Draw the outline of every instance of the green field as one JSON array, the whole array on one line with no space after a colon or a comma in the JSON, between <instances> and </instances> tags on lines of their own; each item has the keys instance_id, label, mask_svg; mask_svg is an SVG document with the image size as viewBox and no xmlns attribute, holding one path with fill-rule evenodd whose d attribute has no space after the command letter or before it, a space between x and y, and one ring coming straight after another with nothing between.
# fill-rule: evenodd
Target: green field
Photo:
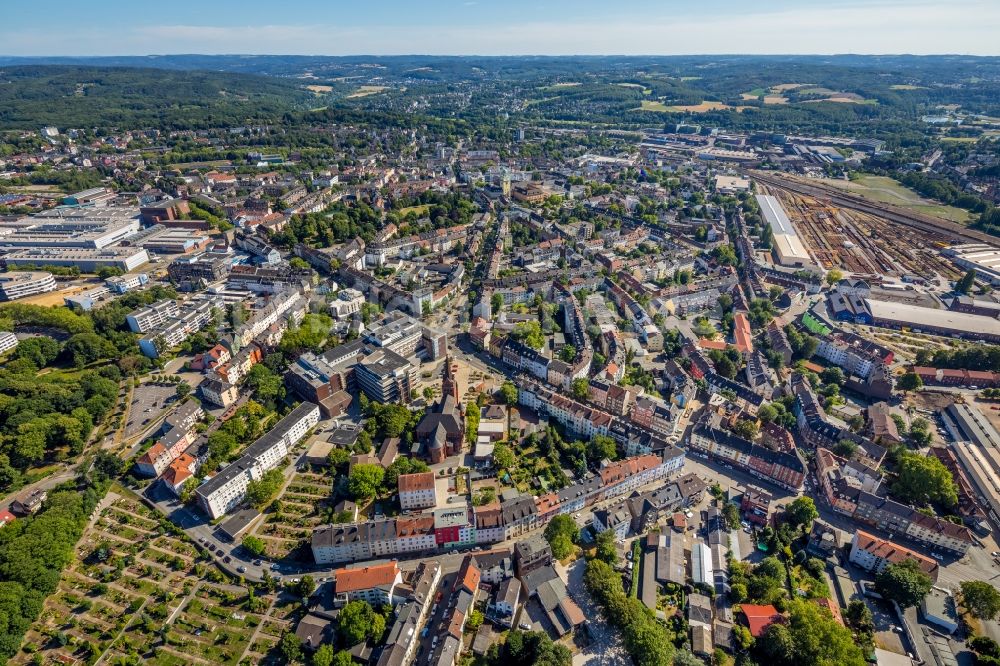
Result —
<instances>
[{"instance_id":1,"label":"green field","mask_svg":"<svg viewBox=\"0 0 1000 666\"><path fill-rule=\"evenodd\" d=\"M643 111L670 112L672 109L663 104L662 102L649 100L642 100L640 109Z\"/></svg>"},{"instance_id":2,"label":"green field","mask_svg":"<svg viewBox=\"0 0 1000 666\"><path fill-rule=\"evenodd\" d=\"M425 205L420 205L403 208L398 211L399 215L402 217L410 213L415 213L418 217L426 215L430 208L430 204L423 204Z\"/></svg>"},{"instance_id":3,"label":"green field","mask_svg":"<svg viewBox=\"0 0 1000 666\"><path fill-rule=\"evenodd\" d=\"M963 224L970 223L970 214L966 210L933 202L922 197L914 191L907 188L893 178L865 175L851 181L824 179L823 183L842 189L872 200L895 205Z\"/></svg>"}]
</instances>

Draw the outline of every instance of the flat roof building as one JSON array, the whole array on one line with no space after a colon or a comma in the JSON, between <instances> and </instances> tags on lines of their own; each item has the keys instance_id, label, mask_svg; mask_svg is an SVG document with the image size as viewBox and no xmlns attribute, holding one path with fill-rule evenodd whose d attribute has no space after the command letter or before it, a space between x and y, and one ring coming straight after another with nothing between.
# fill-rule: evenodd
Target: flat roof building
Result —
<instances>
[{"instance_id":1,"label":"flat roof building","mask_svg":"<svg viewBox=\"0 0 1000 666\"><path fill-rule=\"evenodd\" d=\"M971 339L977 339L992 342L1000 342L1000 320L993 318L949 310L929 308L887 301L868 300L873 325L893 328L909 328L920 332Z\"/></svg>"},{"instance_id":2,"label":"flat roof building","mask_svg":"<svg viewBox=\"0 0 1000 666\"><path fill-rule=\"evenodd\" d=\"M128 272L149 262L149 256L145 249L130 247L115 246L98 248L67 247L63 248L47 247L13 248L2 257L2 261L8 266L75 266L83 272L94 272L103 267L118 268Z\"/></svg>"},{"instance_id":3,"label":"flat roof building","mask_svg":"<svg viewBox=\"0 0 1000 666\"><path fill-rule=\"evenodd\" d=\"M771 228L773 236L773 246L780 264L785 266L802 267L813 263L780 202L774 196L766 195L757 195L756 199L761 210L762 216Z\"/></svg>"},{"instance_id":4,"label":"flat roof building","mask_svg":"<svg viewBox=\"0 0 1000 666\"><path fill-rule=\"evenodd\" d=\"M0 300L9 301L56 290L56 283L52 274L44 271L10 271L5 273L0 273Z\"/></svg>"}]
</instances>

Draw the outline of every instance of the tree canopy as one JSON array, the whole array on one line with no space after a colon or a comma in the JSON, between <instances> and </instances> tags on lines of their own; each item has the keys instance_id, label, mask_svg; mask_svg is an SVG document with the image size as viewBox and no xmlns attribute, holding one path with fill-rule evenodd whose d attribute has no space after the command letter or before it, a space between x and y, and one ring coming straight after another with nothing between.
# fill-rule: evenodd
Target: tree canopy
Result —
<instances>
[{"instance_id":1,"label":"tree canopy","mask_svg":"<svg viewBox=\"0 0 1000 666\"><path fill-rule=\"evenodd\" d=\"M892 488L892 493L904 501L920 505L934 503L947 507L957 506L958 499L957 486L950 472L938 458L905 451L897 461L897 479Z\"/></svg>"},{"instance_id":2,"label":"tree canopy","mask_svg":"<svg viewBox=\"0 0 1000 666\"><path fill-rule=\"evenodd\" d=\"M987 582L979 581L967 581L960 584L962 603L974 617L987 620L994 620L1000 612L1000 591Z\"/></svg>"},{"instance_id":3,"label":"tree canopy","mask_svg":"<svg viewBox=\"0 0 1000 666\"><path fill-rule=\"evenodd\" d=\"M878 573L875 578L875 588L884 598L896 601L903 608L917 606L930 590L932 585L932 581L929 575L922 571L916 561L908 559L900 563L889 564Z\"/></svg>"},{"instance_id":4,"label":"tree canopy","mask_svg":"<svg viewBox=\"0 0 1000 666\"><path fill-rule=\"evenodd\" d=\"M572 517L567 514L559 514L552 519L546 527L544 534L552 549L554 558L562 560L572 554L573 546L579 537L579 529Z\"/></svg>"}]
</instances>

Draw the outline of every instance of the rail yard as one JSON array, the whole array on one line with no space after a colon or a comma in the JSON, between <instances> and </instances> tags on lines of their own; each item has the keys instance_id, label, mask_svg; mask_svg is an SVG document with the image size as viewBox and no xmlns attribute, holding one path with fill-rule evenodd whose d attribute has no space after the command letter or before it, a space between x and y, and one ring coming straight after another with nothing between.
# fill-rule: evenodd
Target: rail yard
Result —
<instances>
[{"instance_id":1,"label":"rail yard","mask_svg":"<svg viewBox=\"0 0 1000 666\"><path fill-rule=\"evenodd\" d=\"M939 251L954 241L967 241L978 236L976 232L947 221L908 212L904 215L892 206L880 206L851 196L846 197L834 189L770 175L754 174L761 191L776 196L785 208L808 250L824 270L839 269L853 273L900 277L906 275L932 280L940 276L950 281L961 276L953 264L941 256Z\"/></svg>"}]
</instances>

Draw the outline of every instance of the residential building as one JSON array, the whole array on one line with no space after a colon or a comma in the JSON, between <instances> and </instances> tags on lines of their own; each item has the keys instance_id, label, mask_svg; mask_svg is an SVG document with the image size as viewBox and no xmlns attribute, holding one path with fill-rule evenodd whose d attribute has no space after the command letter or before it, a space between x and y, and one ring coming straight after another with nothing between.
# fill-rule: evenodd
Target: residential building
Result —
<instances>
[{"instance_id":1,"label":"residential building","mask_svg":"<svg viewBox=\"0 0 1000 666\"><path fill-rule=\"evenodd\" d=\"M277 467L294 447L319 420L319 407L313 403L303 402L283 418L268 432L246 448L239 459L223 468L199 487L196 492L197 501L201 509L212 519L221 517L244 501L248 482L258 480L268 471Z\"/></svg>"},{"instance_id":2,"label":"residential building","mask_svg":"<svg viewBox=\"0 0 1000 666\"><path fill-rule=\"evenodd\" d=\"M170 299L165 299L138 309L127 315L125 319L133 333L144 333L162 326L179 316L179 308L176 300Z\"/></svg>"},{"instance_id":3,"label":"residential building","mask_svg":"<svg viewBox=\"0 0 1000 666\"><path fill-rule=\"evenodd\" d=\"M887 540L877 537L859 529L853 535L849 557L849 561L858 566L874 573L878 573L889 564L899 564L908 560L916 562L920 569L930 577L936 583L940 568L936 561L915 551Z\"/></svg>"},{"instance_id":4,"label":"residential building","mask_svg":"<svg viewBox=\"0 0 1000 666\"><path fill-rule=\"evenodd\" d=\"M341 568L333 572L335 584L335 604L342 605L358 600L364 601L376 609L386 605L395 605L397 598L395 591L402 582L402 574L396 561L355 568Z\"/></svg>"},{"instance_id":5,"label":"residential building","mask_svg":"<svg viewBox=\"0 0 1000 666\"><path fill-rule=\"evenodd\" d=\"M436 506L435 477L434 472L428 472L398 475L398 483L399 499L401 507L404 511L430 508Z\"/></svg>"}]
</instances>

